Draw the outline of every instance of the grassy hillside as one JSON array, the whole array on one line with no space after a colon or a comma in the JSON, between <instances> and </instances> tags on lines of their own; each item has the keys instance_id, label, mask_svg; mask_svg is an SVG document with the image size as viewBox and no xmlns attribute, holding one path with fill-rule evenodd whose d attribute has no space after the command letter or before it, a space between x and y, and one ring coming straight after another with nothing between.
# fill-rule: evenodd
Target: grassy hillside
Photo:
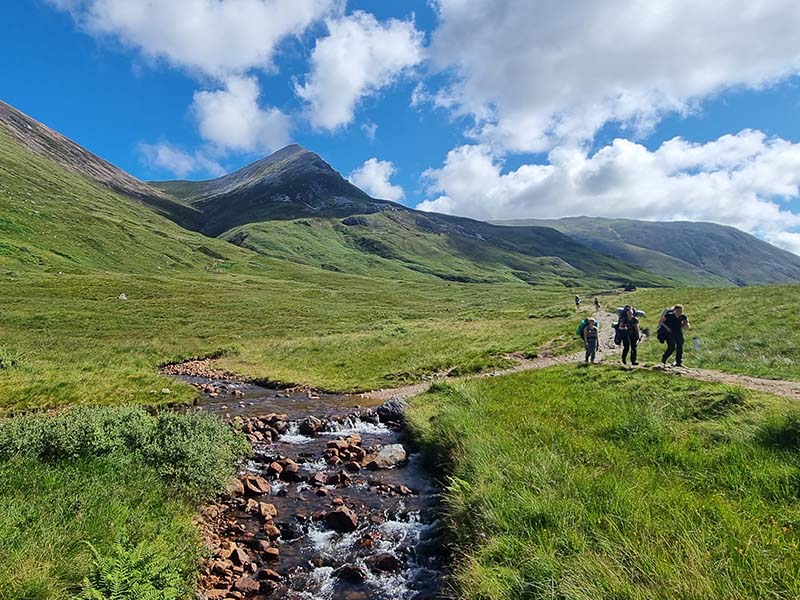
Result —
<instances>
[{"instance_id":1,"label":"grassy hillside","mask_svg":"<svg viewBox=\"0 0 800 600\"><path fill-rule=\"evenodd\" d=\"M229 244L188 231L141 203L116 193L24 149L0 128L0 268L10 272L29 268L69 272L93 272L105 270L120 272L176 272L229 270L256 257Z\"/></svg>"},{"instance_id":2,"label":"grassy hillside","mask_svg":"<svg viewBox=\"0 0 800 600\"><path fill-rule=\"evenodd\" d=\"M656 222L588 217L576 217L551 220L528 220L506 221L504 225L525 226L535 225L552 227L596 250L616 257L630 264L670 278L679 285L745 285L800 282L800 257L776 247L734 228L711 223L683 222Z\"/></svg>"},{"instance_id":3,"label":"grassy hillside","mask_svg":"<svg viewBox=\"0 0 800 600\"><path fill-rule=\"evenodd\" d=\"M619 285L629 282L659 284L667 281L635 269L621 269L621 262L587 251L564 236L547 228L529 228L514 230L511 236L503 229L475 221L403 211L350 216L344 219L317 219L279 220L250 224L223 233L223 238L265 255L329 270L375 276L419 278L420 273L451 281L478 283L523 282L527 284L574 287Z\"/></svg>"},{"instance_id":4,"label":"grassy hillside","mask_svg":"<svg viewBox=\"0 0 800 600\"><path fill-rule=\"evenodd\" d=\"M414 401L410 417L419 438L435 461L436 469L449 475L445 500L454 541L464 553L457 566L458 597L468 600L516 600L522 598L586 599L590 598L663 599L794 598L800 594L800 504L797 493L800 412L786 401L648 372L572 366L472 382L459 387L441 386Z\"/></svg>"}]
</instances>

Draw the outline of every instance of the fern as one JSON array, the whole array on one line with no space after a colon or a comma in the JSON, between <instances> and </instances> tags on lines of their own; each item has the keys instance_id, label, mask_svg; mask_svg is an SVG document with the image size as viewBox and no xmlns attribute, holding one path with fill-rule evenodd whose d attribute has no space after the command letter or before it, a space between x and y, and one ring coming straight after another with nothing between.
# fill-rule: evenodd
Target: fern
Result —
<instances>
[{"instance_id":1,"label":"fern","mask_svg":"<svg viewBox=\"0 0 800 600\"><path fill-rule=\"evenodd\" d=\"M99 554L91 544L87 544L92 551L94 562L90 575L84 580L83 587L79 600L179 600L185 582L181 574L174 569L164 557L144 543L134 545L117 542L113 547L110 554L104 556Z\"/></svg>"}]
</instances>

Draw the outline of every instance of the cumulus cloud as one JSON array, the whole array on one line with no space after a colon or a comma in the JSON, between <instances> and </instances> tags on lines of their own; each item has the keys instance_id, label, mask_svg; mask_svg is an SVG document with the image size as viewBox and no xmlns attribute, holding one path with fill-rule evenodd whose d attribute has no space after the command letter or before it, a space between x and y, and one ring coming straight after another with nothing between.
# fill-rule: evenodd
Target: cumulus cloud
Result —
<instances>
[{"instance_id":1,"label":"cumulus cloud","mask_svg":"<svg viewBox=\"0 0 800 600\"><path fill-rule=\"evenodd\" d=\"M800 216L781 204L800 197L800 145L780 138L771 138L759 131L745 130L735 135L726 135L705 144L692 143L680 138L669 140L653 151L629 140L618 139L591 155L576 147L560 147L550 151L547 164L527 164L509 172L503 172L502 163L486 145L466 145L450 151L442 168L427 170L424 175L429 183L429 194L439 196L418 205L419 209L462 215L485 220L520 218L553 218L584 215L646 219L711 221L731 225L755 234L792 251L800 251Z\"/></svg>"},{"instance_id":2,"label":"cumulus cloud","mask_svg":"<svg viewBox=\"0 0 800 600\"><path fill-rule=\"evenodd\" d=\"M456 71L456 83L432 98L446 98L458 113L471 114L476 120L475 136L479 141L514 151L543 152L559 144L589 140L607 122L618 122L635 130L646 131L667 111L689 112L701 99L735 87L758 88L800 72L800 4L794 0L751 1L637 0L574 0L570 2L531 2L527 0L434 0L440 22L433 35L430 53L434 66L443 71ZM414 101L425 99L419 93Z\"/></svg>"},{"instance_id":3,"label":"cumulus cloud","mask_svg":"<svg viewBox=\"0 0 800 600\"><path fill-rule=\"evenodd\" d=\"M93 35L112 37L139 51L149 60L163 60L171 65L184 68L217 78L242 73L254 68L270 69L276 46L284 37L301 34L309 25L329 14L337 3L333 0L61 0L48 0L57 8L69 11L81 27Z\"/></svg>"},{"instance_id":4,"label":"cumulus cloud","mask_svg":"<svg viewBox=\"0 0 800 600\"><path fill-rule=\"evenodd\" d=\"M195 173L210 174L216 176L221 175L225 172L223 167L218 162L206 156L201 152L188 152L166 142L161 142L154 144L143 143L139 144L139 150L146 164L151 167L165 170L176 175L177 177L182 178Z\"/></svg>"},{"instance_id":5,"label":"cumulus cloud","mask_svg":"<svg viewBox=\"0 0 800 600\"><path fill-rule=\"evenodd\" d=\"M401 200L405 195L403 188L390 182L391 177L396 173L396 169L392 161L381 161L374 157L369 159L360 167L351 172L348 178L353 184L362 189L375 198L397 201Z\"/></svg>"},{"instance_id":6,"label":"cumulus cloud","mask_svg":"<svg viewBox=\"0 0 800 600\"><path fill-rule=\"evenodd\" d=\"M350 15L327 21L329 35L317 41L311 56L311 72L305 77L305 83L296 85L296 93L309 104L311 124L318 128L333 130L352 122L358 100L391 84L400 76L422 60L424 35L415 28L414 22L391 19L382 24L371 14L359 10Z\"/></svg>"},{"instance_id":7,"label":"cumulus cloud","mask_svg":"<svg viewBox=\"0 0 800 600\"><path fill-rule=\"evenodd\" d=\"M195 93L192 108L198 122L200 133L204 139L214 144L218 150L246 152L258 151L271 151L288 144L290 138L291 120L289 116L275 108L263 108L259 106L260 91L257 80L253 77L232 77L227 79L224 89L212 91L200 91Z\"/></svg>"}]
</instances>

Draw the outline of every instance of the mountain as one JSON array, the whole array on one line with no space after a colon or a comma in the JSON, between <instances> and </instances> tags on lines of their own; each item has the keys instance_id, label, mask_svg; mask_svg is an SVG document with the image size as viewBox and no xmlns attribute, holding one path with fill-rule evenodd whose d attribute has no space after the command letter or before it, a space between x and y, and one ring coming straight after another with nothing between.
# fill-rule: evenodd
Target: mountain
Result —
<instances>
[{"instance_id":1,"label":"mountain","mask_svg":"<svg viewBox=\"0 0 800 600\"><path fill-rule=\"evenodd\" d=\"M203 232L214 237L238 225L266 220L287 219L310 216L348 216L352 214L371 213L386 210L406 210L402 206L386 201L375 200L345 179L320 157L298 145L290 145L233 173L208 181L177 181L151 182L153 187L191 205L203 214Z\"/></svg>"},{"instance_id":2,"label":"mountain","mask_svg":"<svg viewBox=\"0 0 800 600\"><path fill-rule=\"evenodd\" d=\"M657 222L587 217L577 217L554 220L541 220L531 219L495 222L500 225L517 227L542 226L555 228L575 240L595 250L618 258L626 263L672 279L694 285L750 285L800 282L800 256L785 251L735 228L712 223L679 221L671 222Z\"/></svg>"},{"instance_id":3,"label":"mountain","mask_svg":"<svg viewBox=\"0 0 800 600\"><path fill-rule=\"evenodd\" d=\"M4 103L0 107L0 267L10 272L25 268L78 272L105 270L117 272L192 272L206 274L235 268L249 272L278 269L290 279L325 270L359 276L390 278L401 281L499 282L565 286L611 287L630 282L640 285L665 285L671 282L640 269L627 268L616 259L594 251L551 228L535 226L511 229L468 219L419 212L389 201L372 198L346 180L319 156L294 144L228 175L209 181L144 183Z\"/></svg>"},{"instance_id":4,"label":"mountain","mask_svg":"<svg viewBox=\"0 0 800 600\"><path fill-rule=\"evenodd\" d=\"M196 221L198 212L151 188L32 119L0 102L0 273L16 272L23 269L77 272L105 271L165 273L195 271L206 273L223 266L230 268L235 264L247 264L258 256L220 240L209 238L178 225L188 214Z\"/></svg>"},{"instance_id":5,"label":"mountain","mask_svg":"<svg viewBox=\"0 0 800 600\"><path fill-rule=\"evenodd\" d=\"M514 231L475 220L422 212L388 201L373 198L345 179L319 156L297 145L290 145L233 173L207 181L151 181L149 185L202 212L202 231L268 256L337 271L366 274L380 271L408 277L422 272L448 281L471 282L523 281L532 284L579 285L588 281L598 285L633 283L641 285L668 285L670 281L636 269L623 269L621 263L590 250L550 227L523 227Z\"/></svg>"},{"instance_id":6,"label":"mountain","mask_svg":"<svg viewBox=\"0 0 800 600\"><path fill-rule=\"evenodd\" d=\"M78 145L64 136L0 100L0 129L14 142L24 149L71 172L84 176L99 185L134 199L190 229L199 229L201 213L195 209L151 187Z\"/></svg>"}]
</instances>

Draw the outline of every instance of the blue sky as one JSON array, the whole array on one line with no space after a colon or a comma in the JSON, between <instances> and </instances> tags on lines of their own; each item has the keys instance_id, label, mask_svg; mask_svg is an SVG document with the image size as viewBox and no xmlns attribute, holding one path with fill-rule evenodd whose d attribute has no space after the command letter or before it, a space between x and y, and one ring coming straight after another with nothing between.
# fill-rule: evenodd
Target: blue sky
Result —
<instances>
[{"instance_id":1,"label":"blue sky","mask_svg":"<svg viewBox=\"0 0 800 600\"><path fill-rule=\"evenodd\" d=\"M800 35L800 6L788 0L776 0L756 6L739 0L701 5L687 0L655 0L646 7L631 0L543 2L520 0L407 0L403 1L281 0L24 0L4 5L0 22L1 98L142 179L203 178L239 167L291 141L317 152L370 193L428 209L485 219L590 215L640 218L709 220L734 225L800 254Z\"/></svg>"}]
</instances>

